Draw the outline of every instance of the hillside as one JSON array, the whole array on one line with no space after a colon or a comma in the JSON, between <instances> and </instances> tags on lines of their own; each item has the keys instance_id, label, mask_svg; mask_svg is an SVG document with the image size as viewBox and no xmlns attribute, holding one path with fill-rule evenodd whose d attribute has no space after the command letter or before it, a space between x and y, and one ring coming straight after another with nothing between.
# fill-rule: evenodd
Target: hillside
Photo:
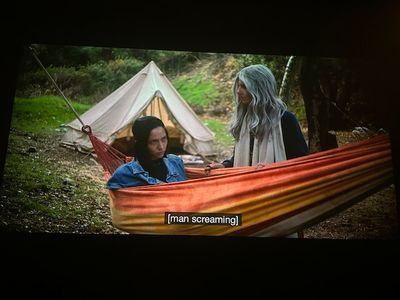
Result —
<instances>
[{"instance_id":1,"label":"hillside","mask_svg":"<svg viewBox=\"0 0 400 300\"><path fill-rule=\"evenodd\" d=\"M226 55L222 56L215 54L211 54L203 60L197 60L191 64L187 65L185 69L181 72L171 77L171 81L174 83L178 90L203 122L207 126L214 132L216 136L214 144L217 154L213 159L219 161L231 156L233 147L233 139L229 132L229 122L233 112L234 107L232 95L232 91L233 81L238 68L238 63L232 56ZM192 99L196 93L194 90L199 86L203 86L207 82L213 85L212 89L198 91L202 100L212 93L214 97L206 103L195 104ZM176 82L181 82L192 88L180 89L180 85Z\"/></svg>"}]
</instances>

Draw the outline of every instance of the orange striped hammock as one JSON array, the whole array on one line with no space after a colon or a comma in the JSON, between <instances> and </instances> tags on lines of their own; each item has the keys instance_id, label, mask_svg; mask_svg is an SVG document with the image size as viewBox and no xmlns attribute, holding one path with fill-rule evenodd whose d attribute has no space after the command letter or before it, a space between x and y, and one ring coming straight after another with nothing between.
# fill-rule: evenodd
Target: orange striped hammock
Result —
<instances>
[{"instance_id":1,"label":"orange striped hammock","mask_svg":"<svg viewBox=\"0 0 400 300\"><path fill-rule=\"evenodd\" d=\"M126 188L108 191L113 225L123 231L136 234L179 235L200 235L283 236L296 232L314 224L344 209L393 182L393 170L389 136L385 133L368 139L343 146L332 150L324 151L302 157L268 165L219 169L212 170L208 175L201 168L185 168L189 179L181 182ZM228 224L225 220L234 220L233 224ZM170 222L169 218L178 222Z\"/></svg>"}]
</instances>

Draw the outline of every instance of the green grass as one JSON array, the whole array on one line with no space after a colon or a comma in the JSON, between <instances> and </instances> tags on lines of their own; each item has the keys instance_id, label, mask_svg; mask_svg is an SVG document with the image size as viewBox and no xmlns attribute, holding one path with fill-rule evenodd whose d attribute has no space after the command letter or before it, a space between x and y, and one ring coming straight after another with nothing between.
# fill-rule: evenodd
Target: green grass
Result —
<instances>
[{"instance_id":1,"label":"green grass","mask_svg":"<svg viewBox=\"0 0 400 300\"><path fill-rule=\"evenodd\" d=\"M12 127L18 130L35 133L50 133L59 128L61 124L72 122L76 117L72 111L67 105L62 97L54 96L40 96L42 97L30 98L15 98L11 126ZM72 102L73 107L78 113L80 115L91 107L91 105Z\"/></svg>"},{"instance_id":2,"label":"green grass","mask_svg":"<svg viewBox=\"0 0 400 300\"><path fill-rule=\"evenodd\" d=\"M185 100L191 105L195 105L203 107L206 107L213 103L220 96L212 80L207 80L203 79L199 74L193 77L184 77L174 80L173 84L178 91Z\"/></svg>"},{"instance_id":3,"label":"green grass","mask_svg":"<svg viewBox=\"0 0 400 300\"><path fill-rule=\"evenodd\" d=\"M227 147L231 147L234 143L234 140L232 136L229 132L229 125L226 121L214 118L210 118L204 117L203 122L209 129L215 133L215 141Z\"/></svg>"}]
</instances>

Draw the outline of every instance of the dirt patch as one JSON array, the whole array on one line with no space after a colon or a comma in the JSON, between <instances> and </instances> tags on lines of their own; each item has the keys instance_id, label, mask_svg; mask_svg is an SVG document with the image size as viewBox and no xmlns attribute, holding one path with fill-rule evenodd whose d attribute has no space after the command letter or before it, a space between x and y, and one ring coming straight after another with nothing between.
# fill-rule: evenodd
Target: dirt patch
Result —
<instances>
[{"instance_id":1,"label":"dirt patch","mask_svg":"<svg viewBox=\"0 0 400 300\"><path fill-rule=\"evenodd\" d=\"M303 233L305 238L332 239L394 239L399 238L399 220L397 212L397 208L395 188L393 184L364 199L338 214L304 230ZM341 146L345 144L366 139L366 134L355 132L333 132L337 137L338 145Z\"/></svg>"},{"instance_id":2,"label":"dirt patch","mask_svg":"<svg viewBox=\"0 0 400 300\"><path fill-rule=\"evenodd\" d=\"M59 146L62 134L39 135L11 130L1 191L0 214L1 218L0 229L8 231L69 233L123 233L112 225L108 196L102 176L103 172L101 167L92 156L82 154L72 150ZM15 163L11 164L13 159L17 165L26 165L26 174L33 174L24 177L16 173Z\"/></svg>"},{"instance_id":3,"label":"dirt patch","mask_svg":"<svg viewBox=\"0 0 400 300\"><path fill-rule=\"evenodd\" d=\"M334 239L392 239L399 238L399 230L397 213L396 212L395 189L394 184L372 195L335 216L328 219L314 226L308 228L303 231L305 238Z\"/></svg>"}]
</instances>

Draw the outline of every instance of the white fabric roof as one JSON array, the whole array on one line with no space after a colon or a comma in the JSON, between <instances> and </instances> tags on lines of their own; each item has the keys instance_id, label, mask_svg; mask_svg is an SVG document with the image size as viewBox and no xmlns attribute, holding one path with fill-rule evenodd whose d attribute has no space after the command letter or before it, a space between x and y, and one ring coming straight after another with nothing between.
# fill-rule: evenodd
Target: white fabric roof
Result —
<instances>
[{"instance_id":1,"label":"white fabric roof","mask_svg":"<svg viewBox=\"0 0 400 300\"><path fill-rule=\"evenodd\" d=\"M156 97L160 98L167 108L169 114L183 132L185 137L184 145L184 149L191 154L211 155L215 154L213 148L213 141L214 135L200 120L195 113L179 94L170 82L153 61L152 61L133 77L112 93L82 115L80 117L84 124L90 126L94 135L107 144L111 144L115 139L118 134L132 124L140 116ZM74 121L66 125L67 130L60 144L73 145L85 151L92 151L93 148L87 135L81 131L82 125L77 118Z\"/></svg>"}]
</instances>

